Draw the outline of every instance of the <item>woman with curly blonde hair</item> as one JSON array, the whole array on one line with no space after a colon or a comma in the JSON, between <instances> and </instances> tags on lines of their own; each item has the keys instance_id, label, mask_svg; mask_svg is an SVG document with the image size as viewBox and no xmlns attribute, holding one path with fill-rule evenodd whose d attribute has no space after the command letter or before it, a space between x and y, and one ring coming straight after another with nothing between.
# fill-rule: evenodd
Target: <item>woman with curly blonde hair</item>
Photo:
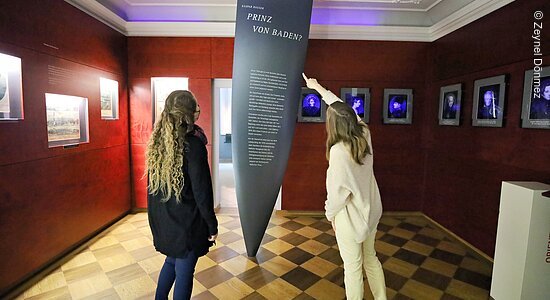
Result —
<instances>
[{"instance_id":1,"label":"woman with curly blonde hair","mask_svg":"<svg viewBox=\"0 0 550 300\"><path fill-rule=\"evenodd\" d=\"M382 266L376 255L374 245L377 228L382 212L382 205L379 191L373 169L373 153L370 132L368 127L356 114L354 110L331 92L327 90L318 83L316 79L308 78L303 74L307 87L317 90L328 105L326 125L327 135L326 148L326 155L329 162L326 179L327 197L325 204L326 217L332 224L335 233L340 255L344 263L344 280L347 299L359 300L363 298L364 285L362 269L365 269L370 288L375 300L386 300L386 292L385 281Z\"/></svg>"},{"instance_id":2,"label":"woman with curly blonde hair","mask_svg":"<svg viewBox=\"0 0 550 300\"><path fill-rule=\"evenodd\" d=\"M205 255L217 236L217 222L213 207L213 191L206 147L207 141L203 131L195 124L200 112L194 95L188 91L179 90L173 92L167 97L164 110L154 128L146 149L146 173L148 177L148 217L156 250L167 256L159 276L155 299L167 299L169 292L174 284L174 299L190 299L192 290L194 269L199 257Z\"/></svg>"}]
</instances>

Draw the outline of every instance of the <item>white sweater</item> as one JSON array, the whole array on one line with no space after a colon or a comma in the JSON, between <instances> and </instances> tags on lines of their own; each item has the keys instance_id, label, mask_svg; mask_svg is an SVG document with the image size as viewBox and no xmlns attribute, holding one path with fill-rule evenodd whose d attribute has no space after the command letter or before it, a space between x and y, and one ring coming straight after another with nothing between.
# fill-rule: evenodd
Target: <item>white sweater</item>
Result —
<instances>
[{"instance_id":1,"label":"white sweater","mask_svg":"<svg viewBox=\"0 0 550 300\"><path fill-rule=\"evenodd\" d=\"M340 142L331 147L326 180L327 194L327 199L325 203L326 218L332 222L337 214L343 214L353 229L356 242L361 242L365 240L367 236L376 229L382 213L382 206L380 194L373 170L373 155L369 154L363 159L363 165L357 164L353 159L348 145ZM366 129L365 134L372 154L372 144L370 136L370 132Z\"/></svg>"}]
</instances>

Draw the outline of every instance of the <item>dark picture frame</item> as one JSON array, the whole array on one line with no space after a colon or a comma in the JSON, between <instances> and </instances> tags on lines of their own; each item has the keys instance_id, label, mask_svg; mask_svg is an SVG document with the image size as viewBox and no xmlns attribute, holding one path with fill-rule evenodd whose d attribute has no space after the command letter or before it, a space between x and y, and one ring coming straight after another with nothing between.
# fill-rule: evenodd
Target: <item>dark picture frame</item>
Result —
<instances>
[{"instance_id":1,"label":"dark picture frame","mask_svg":"<svg viewBox=\"0 0 550 300\"><path fill-rule=\"evenodd\" d=\"M545 129L550 129L550 66L541 68L540 72L535 73L533 69L528 70L525 72L524 83L524 90L523 94L521 122L522 128Z\"/></svg>"},{"instance_id":2,"label":"dark picture frame","mask_svg":"<svg viewBox=\"0 0 550 300\"><path fill-rule=\"evenodd\" d=\"M321 123L326 121L326 105L321 96L317 91L308 88L302 87L300 97L298 111L298 122L309 123L309 122L316 123Z\"/></svg>"},{"instance_id":3,"label":"dark picture frame","mask_svg":"<svg viewBox=\"0 0 550 300\"><path fill-rule=\"evenodd\" d=\"M6 54L0 53L0 121L24 120L23 107L22 73L22 65L21 58Z\"/></svg>"},{"instance_id":4,"label":"dark picture frame","mask_svg":"<svg viewBox=\"0 0 550 300\"><path fill-rule=\"evenodd\" d=\"M370 96L370 88L340 88L340 98L353 109L356 113L364 122L368 124L370 119L370 105L371 101Z\"/></svg>"},{"instance_id":5,"label":"dark picture frame","mask_svg":"<svg viewBox=\"0 0 550 300\"><path fill-rule=\"evenodd\" d=\"M499 75L474 81L472 118L472 125L478 127L503 127L504 111L506 100L506 75Z\"/></svg>"},{"instance_id":6,"label":"dark picture frame","mask_svg":"<svg viewBox=\"0 0 550 300\"><path fill-rule=\"evenodd\" d=\"M439 118L439 125L456 126L460 126L460 119L462 103L462 82L457 84L444 86L440 88L439 107L438 120Z\"/></svg>"},{"instance_id":7,"label":"dark picture frame","mask_svg":"<svg viewBox=\"0 0 550 300\"><path fill-rule=\"evenodd\" d=\"M413 108L413 89L384 89L383 114L383 124L412 124Z\"/></svg>"}]
</instances>

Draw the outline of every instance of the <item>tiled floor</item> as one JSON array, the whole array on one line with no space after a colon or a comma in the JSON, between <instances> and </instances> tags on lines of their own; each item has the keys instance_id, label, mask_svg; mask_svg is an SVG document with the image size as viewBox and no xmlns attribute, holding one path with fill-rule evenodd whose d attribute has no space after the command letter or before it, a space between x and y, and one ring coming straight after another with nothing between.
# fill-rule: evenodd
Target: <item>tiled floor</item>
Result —
<instances>
[{"instance_id":1,"label":"tiled floor","mask_svg":"<svg viewBox=\"0 0 550 300\"><path fill-rule=\"evenodd\" d=\"M218 213L219 227L219 236L217 244L208 254L199 260L195 274L193 299L344 299L342 263L331 226L323 217L287 217L273 215L258 254L255 258L247 258L238 217ZM422 217L393 217L383 216L377 235L376 249L384 268L388 299L487 299L491 278L491 266L469 254L463 246L453 242ZM105 235L58 269L21 295L17 299L153 299L156 283L164 258L153 249L146 212L128 216L113 226ZM365 298L372 299L367 282L365 288Z\"/></svg>"}]
</instances>

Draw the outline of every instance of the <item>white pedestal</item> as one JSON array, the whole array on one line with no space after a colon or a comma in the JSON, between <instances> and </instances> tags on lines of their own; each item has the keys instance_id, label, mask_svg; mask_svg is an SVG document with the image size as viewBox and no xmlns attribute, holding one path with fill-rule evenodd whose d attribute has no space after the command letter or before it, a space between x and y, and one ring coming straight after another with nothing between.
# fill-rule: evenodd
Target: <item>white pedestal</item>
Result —
<instances>
[{"instance_id":1,"label":"white pedestal","mask_svg":"<svg viewBox=\"0 0 550 300\"><path fill-rule=\"evenodd\" d=\"M544 197L542 193L550 190L550 185L534 182L506 182L502 183L494 263L490 296L497 300L516 299L550 299L550 198Z\"/></svg>"}]
</instances>

